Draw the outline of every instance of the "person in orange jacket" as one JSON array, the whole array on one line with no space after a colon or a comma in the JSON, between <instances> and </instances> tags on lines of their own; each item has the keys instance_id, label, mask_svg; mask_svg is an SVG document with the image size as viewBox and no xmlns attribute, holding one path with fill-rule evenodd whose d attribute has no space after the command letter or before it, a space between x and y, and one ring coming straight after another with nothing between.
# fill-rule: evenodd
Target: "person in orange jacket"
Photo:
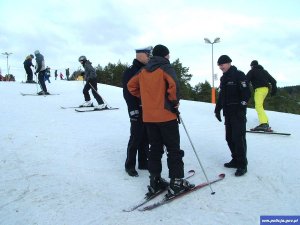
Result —
<instances>
[{"instance_id":1,"label":"person in orange jacket","mask_svg":"<svg viewBox=\"0 0 300 225\"><path fill-rule=\"evenodd\" d=\"M180 138L178 121L177 121L179 102L179 86L176 73L169 60L169 49L163 45L156 45L153 49L153 56L142 70L128 82L127 86L130 93L135 96L141 98L143 114L143 120L146 125L150 146L150 151L148 157L148 169L150 173L150 186L147 187L149 191L146 195L150 196L159 191L166 189L169 185L168 196L177 195L190 189L195 186L184 179L184 164L182 159L184 155L184 151L180 149ZM170 185L161 176L162 166L161 159L164 152L164 145L167 151L167 160L169 171Z\"/></svg>"}]
</instances>

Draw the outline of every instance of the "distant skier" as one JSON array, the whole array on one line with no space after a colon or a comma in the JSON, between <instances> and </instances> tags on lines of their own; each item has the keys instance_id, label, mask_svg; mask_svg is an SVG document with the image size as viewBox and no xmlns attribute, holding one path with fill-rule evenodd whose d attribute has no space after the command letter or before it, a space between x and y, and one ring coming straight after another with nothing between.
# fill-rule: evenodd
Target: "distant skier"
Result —
<instances>
[{"instance_id":1,"label":"distant skier","mask_svg":"<svg viewBox=\"0 0 300 225\"><path fill-rule=\"evenodd\" d=\"M55 80L57 80L58 74L56 69L55 72Z\"/></svg>"},{"instance_id":2,"label":"distant skier","mask_svg":"<svg viewBox=\"0 0 300 225\"><path fill-rule=\"evenodd\" d=\"M219 57L217 62L220 69L223 73L223 75L220 79L220 90L217 103L215 109L215 115L217 119L221 122L221 110L223 110L223 114L225 118L225 122L226 140L231 153L232 160L229 162L224 164L224 167L231 168L236 168L235 176L240 176L244 175L247 171L247 163L248 165L247 156L246 129L246 122L247 104L250 97L250 91L247 82L245 74L234 66L230 65L232 61L228 55L223 55Z\"/></svg>"},{"instance_id":3,"label":"distant skier","mask_svg":"<svg viewBox=\"0 0 300 225\"><path fill-rule=\"evenodd\" d=\"M44 56L38 51L40 50L36 50L34 53L36 57L36 69L35 74L38 74L38 79L40 86L42 90L37 94L42 95L47 95L51 94L47 91L47 88L45 84L45 75L46 69L45 65Z\"/></svg>"},{"instance_id":4,"label":"distant skier","mask_svg":"<svg viewBox=\"0 0 300 225\"><path fill-rule=\"evenodd\" d=\"M83 89L83 91L85 102L79 107L92 107L93 105L89 93L90 88L92 91L92 93L98 104L99 105L94 107L100 109L108 108L107 107L102 98L97 91L97 85L96 72L92 65L91 66L92 63L84 56L80 56L78 60L84 68L85 72L84 71L85 77L85 79L86 83Z\"/></svg>"},{"instance_id":5,"label":"distant skier","mask_svg":"<svg viewBox=\"0 0 300 225\"><path fill-rule=\"evenodd\" d=\"M46 68L45 77L45 82L48 81L48 83L51 83L50 78L51 74L50 69L49 67Z\"/></svg>"},{"instance_id":6,"label":"distant skier","mask_svg":"<svg viewBox=\"0 0 300 225\"><path fill-rule=\"evenodd\" d=\"M271 96L274 96L276 94L277 90L276 80L260 65L259 65L257 60L253 60L250 65L251 66L251 70L246 75L248 82L252 84L254 90L254 94L255 108L257 112L260 124L251 130L258 131L267 131L270 129L269 125L269 121L263 107L264 101L269 91L270 83L271 85Z\"/></svg>"},{"instance_id":7,"label":"distant skier","mask_svg":"<svg viewBox=\"0 0 300 225\"><path fill-rule=\"evenodd\" d=\"M24 68L26 72L27 76L26 84L27 83L36 83L33 80L33 72L31 68L31 67L35 67L34 66L32 62L32 59L35 57L31 54L28 56L27 56L23 64L24 64Z\"/></svg>"}]
</instances>

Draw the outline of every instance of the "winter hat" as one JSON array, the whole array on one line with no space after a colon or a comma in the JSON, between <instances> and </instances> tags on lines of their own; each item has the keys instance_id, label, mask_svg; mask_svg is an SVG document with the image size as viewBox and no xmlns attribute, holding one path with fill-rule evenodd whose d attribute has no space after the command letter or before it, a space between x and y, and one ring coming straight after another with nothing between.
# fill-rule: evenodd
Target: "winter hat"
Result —
<instances>
[{"instance_id":1,"label":"winter hat","mask_svg":"<svg viewBox=\"0 0 300 225\"><path fill-rule=\"evenodd\" d=\"M153 48L152 55L155 56L165 57L166 56L169 54L169 50L166 46L162 45L158 44L160 45L157 45Z\"/></svg>"},{"instance_id":2,"label":"winter hat","mask_svg":"<svg viewBox=\"0 0 300 225\"><path fill-rule=\"evenodd\" d=\"M226 55L221 55L218 60L218 62L217 60L218 65L229 63L233 62L232 61L230 57Z\"/></svg>"},{"instance_id":3,"label":"winter hat","mask_svg":"<svg viewBox=\"0 0 300 225\"><path fill-rule=\"evenodd\" d=\"M253 60L250 65L251 66L258 66L258 61L257 60Z\"/></svg>"},{"instance_id":4,"label":"winter hat","mask_svg":"<svg viewBox=\"0 0 300 225\"><path fill-rule=\"evenodd\" d=\"M34 54L36 54L34 55L40 54L39 50L35 50Z\"/></svg>"}]
</instances>

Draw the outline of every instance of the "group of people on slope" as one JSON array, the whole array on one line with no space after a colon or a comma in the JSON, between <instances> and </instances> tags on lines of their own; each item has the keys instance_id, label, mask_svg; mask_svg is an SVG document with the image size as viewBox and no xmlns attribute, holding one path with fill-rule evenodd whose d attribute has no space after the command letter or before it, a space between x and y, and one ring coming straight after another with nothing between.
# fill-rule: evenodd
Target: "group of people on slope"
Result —
<instances>
[{"instance_id":1,"label":"group of people on slope","mask_svg":"<svg viewBox=\"0 0 300 225\"><path fill-rule=\"evenodd\" d=\"M45 62L44 57L40 52L39 50L36 50L34 53L36 59L36 63L35 70L34 74L38 76L38 82L41 88L41 91L36 94L43 95L47 95L51 94L47 91L47 88L45 84L45 79L47 71L47 69L45 66ZM35 83L33 80L33 72L31 68L31 66L34 67L32 60L35 57L31 54L28 56L27 56L23 64L24 64L24 68L27 74L27 79L26 83Z\"/></svg>"},{"instance_id":2,"label":"group of people on slope","mask_svg":"<svg viewBox=\"0 0 300 225\"><path fill-rule=\"evenodd\" d=\"M156 45L153 49L150 47L140 49L136 49L136 57L133 61L132 65L123 73L123 95L128 107L128 112L131 124L125 164L125 171L131 176L139 176L135 168L138 160L138 169L143 170L148 169L150 176L150 182L147 195L150 195L162 189L168 189L168 195L176 195L192 188L195 186L184 179L184 165L183 160L184 152L180 147L180 137L178 124L179 112L179 86L176 74L174 69L170 63L169 49L163 45ZM224 164L225 168L236 168L235 176L242 176L247 172L247 168L246 117L247 105L251 95L249 85L251 83L255 91L255 106L261 124L253 129L265 131L269 126L268 119L263 108L263 102L269 90L270 82L272 86L271 96L277 93L276 80L254 60L251 64L251 69L246 75L231 64L232 61L228 55L221 55L217 62L219 67L223 74L220 80L220 91L214 112L217 119L221 122L221 109L225 119L226 140L231 153L232 160ZM166 148L170 182L168 182L161 177L162 167L161 158Z\"/></svg>"}]
</instances>

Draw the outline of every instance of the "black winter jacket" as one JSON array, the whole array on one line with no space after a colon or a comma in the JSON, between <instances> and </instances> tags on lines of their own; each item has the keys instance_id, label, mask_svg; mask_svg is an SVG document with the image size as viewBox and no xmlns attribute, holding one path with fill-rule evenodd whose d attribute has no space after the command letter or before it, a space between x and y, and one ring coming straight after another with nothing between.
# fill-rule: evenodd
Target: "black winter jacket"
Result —
<instances>
[{"instance_id":1,"label":"black winter jacket","mask_svg":"<svg viewBox=\"0 0 300 225\"><path fill-rule=\"evenodd\" d=\"M128 112L130 112L135 110L139 110L140 111L141 102L140 98L134 96L130 94L129 90L128 92L127 84L132 77L137 74L138 71L145 66L144 64L136 59L134 59L132 65L124 71L122 78L123 92L123 96L127 104L128 108Z\"/></svg>"},{"instance_id":2,"label":"black winter jacket","mask_svg":"<svg viewBox=\"0 0 300 225\"><path fill-rule=\"evenodd\" d=\"M248 82L251 83L254 89L262 87L269 87L269 83L271 83L272 87L272 89L277 89L276 82L276 80L260 65L256 66L252 66L254 67L247 73L246 77Z\"/></svg>"},{"instance_id":3,"label":"black winter jacket","mask_svg":"<svg viewBox=\"0 0 300 225\"><path fill-rule=\"evenodd\" d=\"M246 113L246 109L250 96L250 90L246 78L245 74L241 71L237 70L236 66L231 66L227 72L223 74L223 75L220 79L220 90L217 103L215 108L215 112L220 112L221 109L223 109L223 114L224 116L236 114L241 111Z\"/></svg>"}]
</instances>

